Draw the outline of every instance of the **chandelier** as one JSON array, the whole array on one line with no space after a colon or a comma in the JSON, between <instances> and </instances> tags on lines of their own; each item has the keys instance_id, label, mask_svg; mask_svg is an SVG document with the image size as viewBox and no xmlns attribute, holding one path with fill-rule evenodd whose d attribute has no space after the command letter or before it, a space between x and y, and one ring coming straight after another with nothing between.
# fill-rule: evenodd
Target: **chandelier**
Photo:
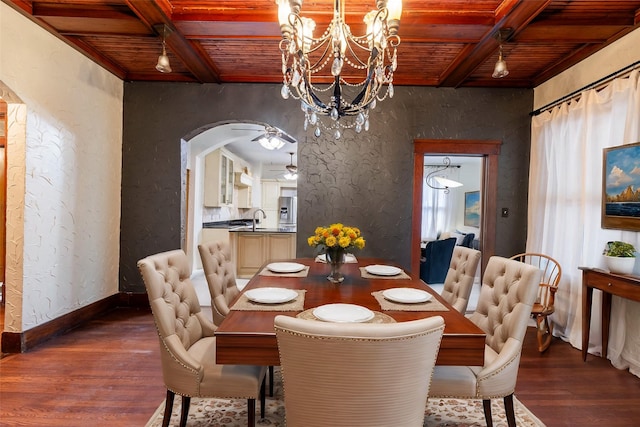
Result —
<instances>
[{"instance_id":1,"label":"chandelier","mask_svg":"<svg viewBox=\"0 0 640 427\"><path fill-rule=\"evenodd\" d=\"M344 0L335 0L332 20L325 31L318 37L313 36L316 24L312 19L300 16L302 0L276 0L282 37L280 48L282 55L283 84L281 94L284 99L291 97L301 101L301 108L304 113L304 131L310 126L314 128L314 134L317 138L323 131L332 132L335 139L339 139L344 129L354 129L356 133L369 130L369 111L375 108L377 102L394 96L393 75L397 67L397 48L400 43L398 32L402 7L401 0L376 0L376 8L365 15L363 20L366 25L366 34L355 37L345 21Z\"/></svg>"}]
</instances>

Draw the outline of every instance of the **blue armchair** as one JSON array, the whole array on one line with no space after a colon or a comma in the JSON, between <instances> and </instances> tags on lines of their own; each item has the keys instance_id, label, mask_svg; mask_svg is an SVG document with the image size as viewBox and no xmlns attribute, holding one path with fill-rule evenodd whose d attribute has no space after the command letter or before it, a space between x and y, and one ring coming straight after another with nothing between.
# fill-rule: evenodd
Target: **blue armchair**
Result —
<instances>
[{"instance_id":1,"label":"blue armchair","mask_svg":"<svg viewBox=\"0 0 640 427\"><path fill-rule=\"evenodd\" d=\"M465 235L460 245L469 248L473 248L473 243L475 236L475 234L473 233L469 233Z\"/></svg>"},{"instance_id":2,"label":"blue armchair","mask_svg":"<svg viewBox=\"0 0 640 427\"><path fill-rule=\"evenodd\" d=\"M448 238L448 239L432 241L427 244L425 248L421 250L420 277L425 283L429 284L444 283L447 274L449 269L454 248L456 244L456 238Z\"/></svg>"}]
</instances>

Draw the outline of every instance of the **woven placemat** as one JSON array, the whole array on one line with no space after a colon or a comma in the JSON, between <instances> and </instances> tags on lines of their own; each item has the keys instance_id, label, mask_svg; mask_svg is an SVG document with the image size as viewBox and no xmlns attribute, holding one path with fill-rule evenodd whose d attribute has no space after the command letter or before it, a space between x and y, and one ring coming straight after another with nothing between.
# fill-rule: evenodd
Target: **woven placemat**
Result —
<instances>
[{"instance_id":1,"label":"woven placemat","mask_svg":"<svg viewBox=\"0 0 640 427\"><path fill-rule=\"evenodd\" d=\"M387 311L448 311L450 310L436 299L432 298L426 302L422 303L415 303L411 304L397 303L389 300L384 297L382 293L383 291L371 292L380 305L382 310Z\"/></svg>"},{"instance_id":2,"label":"woven placemat","mask_svg":"<svg viewBox=\"0 0 640 427\"><path fill-rule=\"evenodd\" d=\"M374 315L372 319L368 321L362 323L393 323L397 322L390 316L381 312L373 311ZM296 315L296 317L308 320L312 320L323 321L316 317L313 313L313 309L308 309Z\"/></svg>"},{"instance_id":3,"label":"woven placemat","mask_svg":"<svg viewBox=\"0 0 640 427\"><path fill-rule=\"evenodd\" d=\"M267 268L266 267L261 270L259 274L263 276L278 277L307 277L310 267L308 266L304 266L306 267L302 270L298 272L290 273L277 273L273 272Z\"/></svg>"},{"instance_id":4,"label":"woven placemat","mask_svg":"<svg viewBox=\"0 0 640 427\"><path fill-rule=\"evenodd\" d=\"M365 269L365 267L360 267L361 277L371 279L409 279L411 278L408 274L403 271L399 274L393 276L377 275L372 274L368 273Z\"/></svg>"},{"instance_id":5,"label":"woven placemat","mask_svg":"<svg viewBox=\"0 0 640 427\"><path fill-rule=\"evenodd\" d=\"M229 310L248 311L301 311L304 307L304 299L306 290L295 290L299 295L293 300L285 303L267 304L254 302L250 300L242 293L239 298Z\"/></svg>"}]
</instances>

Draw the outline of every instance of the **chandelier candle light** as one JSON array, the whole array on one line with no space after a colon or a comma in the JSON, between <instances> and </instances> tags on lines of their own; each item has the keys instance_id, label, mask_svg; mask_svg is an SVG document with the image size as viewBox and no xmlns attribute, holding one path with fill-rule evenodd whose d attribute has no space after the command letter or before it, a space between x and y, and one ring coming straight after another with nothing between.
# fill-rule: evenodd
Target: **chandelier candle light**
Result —
<instances>
[{"instance_id":1,"label":"chandelier candle light","mask_svg":"<svg viewBox=\"0 0 640 427\"><path fill-rule=\"evenodd\" d=\"M282 55L283 86L280 94L285 100L290 97L301 101L301 107L305 115L304 130L312 125L316 137L320 136L322 129L333 133L334 139L340 139L343 130L352 128L358 133L369 128L369 110L375 108L377 102L394 96L393 75L397 67L397 48L400 43L398 31L402 9L401 0L376 0L376 8L365 15L366 35L354 36L345 21L344 0L335 0L332 20L321 36L314 38L315 23L312 19L300 16L302 0L276 0L282 37L280 48ZM331 118L325 123L318 116ZM358 77L353 75L363 72L364 76ZM381 93L383 87L388 88Z\"/></svg>"}]
</instances>

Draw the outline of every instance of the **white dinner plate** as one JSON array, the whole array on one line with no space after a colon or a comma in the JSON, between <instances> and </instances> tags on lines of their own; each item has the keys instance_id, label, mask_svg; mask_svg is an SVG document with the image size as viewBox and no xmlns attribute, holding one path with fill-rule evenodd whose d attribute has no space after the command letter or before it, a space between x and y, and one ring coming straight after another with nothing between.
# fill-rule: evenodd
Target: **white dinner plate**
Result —
<instances>
[{"instance_id":1,"label":"white dinner plate","mask_svg":"<svg viewBox=\"0 0 640 427\"><path fill-rule=\"evenodd\" d=\"M402 271L402 269L393 266L383 265L370 265L365 267L365 271L369 273L374 275L387 276L394 276L400 274Z\"/></svg>"},{"instance_id":2,"label":"white dinner plate","mask_svg":"<svg viewBox=\"0 0 640 427\"><path fill-rule=\"evenodd\" d=\"M395 288L384 290L382 293L385 298L391 301L402 303L420 303L425 302L431 299L432 295L429 293L423 290L412 288Z\"/></svg>"},{"instance_id":3,"label":"white dinner plate","mask_svg":"<svg viewBox=\"0 0 640 427\"><path fill-rule=\"evenodd\" d=\"M313 311L313 315L317 318L324 321L341 323L350 322L365 322L372 319L374 317L374 313L365 307L352 304L337 303L335 304L329 304L317 307Z\"/></svg>"},{"instance_id":4,"label":"white dinner plate","mask_svg":"<svg viewBox=\"0 0 640 427\"><path fill-rule=\"evenodd\" d=\"M299 263L289 262L276 262L266 265L267 269L273 272L278 273L295 273L301 271L305 268L305 265Z\"/></svg>"},{"instance_id":5,"label":"white dinner plate","mask_svg":"<svg viewBox=\"0 0 640 427\"><path fill-rule=\"evenodd\" d=\"M259 288L246 291L245 296L250 300L254 302L269 304L283 303L295 299L299 294L295 291L290 289L269 287Z\"/></svg>"}]
</instances>

